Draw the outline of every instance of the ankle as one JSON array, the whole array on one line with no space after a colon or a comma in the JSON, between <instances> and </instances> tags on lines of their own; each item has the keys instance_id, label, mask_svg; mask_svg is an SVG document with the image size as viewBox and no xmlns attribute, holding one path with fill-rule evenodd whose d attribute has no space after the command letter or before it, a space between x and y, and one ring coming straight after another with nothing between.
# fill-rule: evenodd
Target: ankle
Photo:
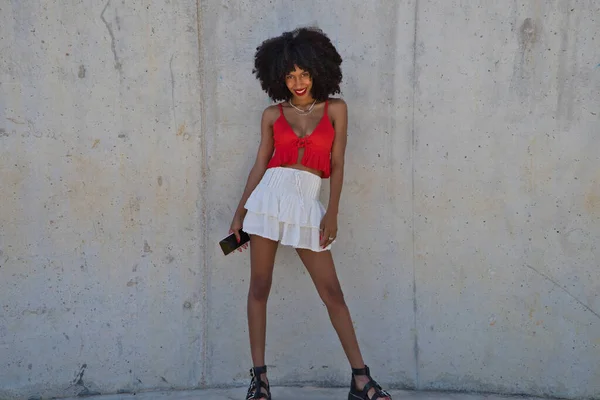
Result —
<instances>
[{"instance_id":1,"label":"ankle","mask_svg":"<svg viewBox=\"0 0 600 400\"><path fill-rule=\"evenodd\" d=\"M350 364L351 368L353 372L359 370L365 370L366 368L366 364L362 363L354 364Z\"/></svg>"},{"instance_id":2,"label":"ankle","mask_svg":"<svg viewBox=\"0 0 600 400\"><path fill-rule=\"evenodd\" d=\"M253 375L262 381L268 383L268 381L266 367L263 363L261 366L254 366L251 372Z\"/></svg>"}]
</instances>

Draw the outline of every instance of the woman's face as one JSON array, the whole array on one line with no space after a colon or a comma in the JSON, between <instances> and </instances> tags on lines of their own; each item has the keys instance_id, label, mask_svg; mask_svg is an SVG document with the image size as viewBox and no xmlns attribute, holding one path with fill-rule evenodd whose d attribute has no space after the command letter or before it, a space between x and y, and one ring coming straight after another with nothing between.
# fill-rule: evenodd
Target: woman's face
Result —
<instances>
[{"instance_id":1,"label":"woman's face","mask_svg":"<svg viewBox=\"0 0 600 400\"><path fill-rule=\"evenodd\" d=\"M290 91L297 100L302 100L311 99L312 79L308 71L305 71L296 66L295 65L295 70L288 73L285 79L286 85Z\"/></svg>"}]
</instances>

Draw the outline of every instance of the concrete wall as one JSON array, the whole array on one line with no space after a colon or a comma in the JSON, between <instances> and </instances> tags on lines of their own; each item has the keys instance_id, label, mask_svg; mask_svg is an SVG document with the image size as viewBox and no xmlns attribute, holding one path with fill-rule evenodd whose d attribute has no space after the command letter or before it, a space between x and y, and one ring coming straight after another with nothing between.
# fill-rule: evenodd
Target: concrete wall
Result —
<instances>
[{"instance_id":1,"label":"concrete wall","mask_svg":"<svg viewBox=\"0 0 600 400\"><path fill-rule=\"evenodd\" d=\"M225 234L256 151L260 111L270 103L251 74L253 50L263 39L303 24L317 24L329 34L344 58L344 95L350 110L347 172L339 220L340 233L334 256L366 360L385 386L600 398L600 145L600 6L592 0L470 1L428 0L190 1L27 2L4 0L0 10L0 399L246 384L250 365L245 310L249 270L248 253L223 257L216 243ZM280 247L269 311L267 356L272 383L347 385L349 368L314 287L292 249Z\"/></svg>"}]
</instances>

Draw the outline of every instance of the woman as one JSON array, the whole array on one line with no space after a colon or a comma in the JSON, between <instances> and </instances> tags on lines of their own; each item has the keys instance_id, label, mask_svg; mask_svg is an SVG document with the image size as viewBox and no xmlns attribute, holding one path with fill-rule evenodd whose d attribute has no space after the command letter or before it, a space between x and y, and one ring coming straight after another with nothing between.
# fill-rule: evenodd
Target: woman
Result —
<instances>
[{"instance_id":1,"label":"woman","mask_svg":"<svg viewBox=\"0 0 600 400\"><path fill-rule=\"evenodd\" d=\"M363 362L348 309L336 273L330 249L336 238L338 228L337 215L342 188L347 129L347 107L343 100L328 97L340 92L342 59L326 35L318 29L302 28L265 41L256 50L254 72L270 98L281 103L266 108L263 112L261 126L261 140L255 163L249 175L245 189L231 224L231 230L239 241L242 228L250 235L251 261L251 275L248 302L249 333L253 365L247 399L271 399L265 364L266 305L271 286L275 255L279 243L293 246L307 269L328 312L351 366L352 376L349 399L392 399L371 377L368 368ZM326 211L318 199L321 179L330 178L330 197Z\"/></svg>"}]
</instances>

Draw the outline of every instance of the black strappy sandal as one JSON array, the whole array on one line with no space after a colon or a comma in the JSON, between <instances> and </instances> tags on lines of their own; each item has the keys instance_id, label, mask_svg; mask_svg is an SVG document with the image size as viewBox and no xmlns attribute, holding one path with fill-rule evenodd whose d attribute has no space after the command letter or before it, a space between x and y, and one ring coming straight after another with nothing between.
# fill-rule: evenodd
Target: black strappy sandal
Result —
<instances>
[{"instance_id":1,"label":"black strappy sandal","mask_svg":"<svg viewBox=\"0 0 600 400\"><path fill-rule=\"evenodd\" d=\"M374 400L388 397L386 398L392 399L391 395L384 390L382 388L370 375L369 367L365 365L365 368L361 369L352 369L352 378L350 391L348 396L348 400ZM369 382L367 382L362 390L359 390L356 385L355 376L366 376L369 378ZM368 393L371 389L375 390L373 397L369 397Z\"/></svg>"},{"instance_id":2,"label":"black strappy sandal","mask_svg":"<svg viewBox=\"0 0 600 400\"><path fill-rule=\"evenodd\" d=\"M261 374L266 373L267 369L266 365L261 367L254 367L250 369L250 372L252 379L247 393L246 400L260 399L271 400L270 385L266 382L262 381ZM265 389L267 393L263 393L261 389Z\"/></svg>"}]
</instances>

